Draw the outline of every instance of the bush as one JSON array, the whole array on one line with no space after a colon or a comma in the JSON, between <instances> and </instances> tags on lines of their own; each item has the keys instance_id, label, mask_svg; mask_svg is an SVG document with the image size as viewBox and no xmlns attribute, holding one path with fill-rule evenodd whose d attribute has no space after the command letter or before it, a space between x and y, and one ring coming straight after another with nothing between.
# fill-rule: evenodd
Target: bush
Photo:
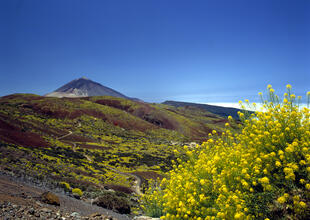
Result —
<instances>
[{"instance_id":1,"label":"bush","mask_svg":"<svg viewBox=\"0 0 310 220\"><path fill-rule=\"evenodd\" d=\"M75 194L76 194L81 197L83 194L82 190L78 188L74 188L73 190L72 188L72 193Z\"/></svg>"},{"instance_id":2,"label":"bush","mask_svg":"<svg viewBox=\"0 0 310 220\"><path fill-rule=\"evenodd\" d=\"M157 181L151 180L148 183L147 193L141 195L140 202L141 207L143 208L146 215L153 217L159 217L163 215L164 214L163 209L164 207L163 192L160 187L161 186L157 183L159 180L158 178Z\"/></svg>"},{"instance_id":3,"label":"bush","mask_svg":"<svg viewBox=\"0 0 310 220\"><path fill-rule=\"evenodd\" d=\"M112 210L118 212L122 214L130 214L131 210L130 205L127 199L124 199L126 198L116 196L114 193L105 193L105 194L101 196L94 201L95 204L101 207Z\"/></svg>"},{"instance_id":4,"label":"bush","mask_svg":"<svg viewBox=\"0 0 310 220\"><path fill-rule=\"evenodd\" d=\"M310 113L309 108L299 108L299 97L297 103L295 95L291 93L291 86L288 85L283 101L279 103L279 97L274 94L274 90L268 85L269 97L268 101L263 100L264 110L250 115L239 113L242 122L241 130L237 131L232 130L231 126L235 123L230 116L225 130L219 138L214 130L212 137L198 148L190 150L186 148L188 159L178 165L174 164L174 168L169 174L169 178L162 180L160 188L154 191L149 191L145 196L148 200L142 199L146 204L145 210L151 207L158 201L163 200L162 210L164 219L276 219L284 218L291 219L310 219ZM308 91L308 101L310 95Z\"/></svg>"},{"instance_id":5,"label":"bush","mask_svg":"<svg viewBox=\"0 0 310 220\"><path fill-rule=\"evenodd\" d=\"M69 192L71 189L70 184L66 182L60 182L59 184L63 187L66 192Z\"/></svg>"}]
</instances>

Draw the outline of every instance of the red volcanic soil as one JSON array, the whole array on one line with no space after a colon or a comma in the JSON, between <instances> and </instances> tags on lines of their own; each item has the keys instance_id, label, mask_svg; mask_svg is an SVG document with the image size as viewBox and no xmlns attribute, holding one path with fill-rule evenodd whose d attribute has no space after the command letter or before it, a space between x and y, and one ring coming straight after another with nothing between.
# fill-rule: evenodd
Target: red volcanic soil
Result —
<instances>
[{"instance_id":1,"label":"red volcanic soil","mask_svg":"<svg viewBox=\"0 0 310 220\"><path fill-rule=\"evenodd\" d=\"M42 147L46 147L50 145L47 142L41 138L41 136L35 133L30 132L26 131L23 131L18 127L8 123L1 119L0 120L0 139L6 142L23 146Z\"/></svg>"}]
</instances>

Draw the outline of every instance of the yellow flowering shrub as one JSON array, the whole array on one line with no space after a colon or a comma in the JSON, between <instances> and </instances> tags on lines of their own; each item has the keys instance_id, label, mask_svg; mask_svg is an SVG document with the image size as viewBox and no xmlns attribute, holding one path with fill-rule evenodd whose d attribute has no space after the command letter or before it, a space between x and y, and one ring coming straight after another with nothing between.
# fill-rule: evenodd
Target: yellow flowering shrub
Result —
<instances>
[{"instance_id":1,"label":"yellow flowering shrub","mask_svg":"<svg viewBox=\"0 0 310 220\"><path fill-rule=\"evenodd\" d=\"M78 188L74 188L73 190L72 188L72 193L75 194L79 195L80 196L84 195L83 194L82 190Z\"/></svg>"},{"instance_id":2,"label":"yellow flowering shrub","mask_svg":"<svg viewBox=\"0 0 310 220\"><path fill-rule=\"evenodd\" d=\"M149 186L147 190L148 193L142 194L140 199L141 203L140 204L145 213L149 216L154 216L159 217L165 213L163 211L164 207L164 203L163 192L157 182L153 180L150 180L148 183Z\"/></svg>"},{"instance_id":3,"label":"yellow flowering shrub","mask_svg":"<svg viewBox=\"0 0 310 220\"><path fill-rule=\"evenodd\" d=\"M221 136L211 135L210 139L199 147L187 150L188 160L174 165L174 169L169 174L169 178L165 179L157 190L146 192L147 204L153 204L157 201L163 201L162 219L274 219L286 216L290 219L310 219L310 113L309 108L299 108L300 96L296 101L296 96L291 93L291 88L289 84L283 100L280 103L280 98L274 94L272 87L268 85L269 95L267 100L263 99L264 109L253 114L239 113L242 123L240 131L235 131L230 128L235 123L230 116L229 123Z\"/></svg>"},{"instance_id":4,"label":"yellow flowering shrub","mask_svg":"<svg viewBox=\"0 0 310 220\"><path fill-rule=\"evenodd\" d=\"M71 190L70 184L66 182L60 182L60 185L64 187L64 190L68 192L69 191Z\"/></svg>"}]
</instances>

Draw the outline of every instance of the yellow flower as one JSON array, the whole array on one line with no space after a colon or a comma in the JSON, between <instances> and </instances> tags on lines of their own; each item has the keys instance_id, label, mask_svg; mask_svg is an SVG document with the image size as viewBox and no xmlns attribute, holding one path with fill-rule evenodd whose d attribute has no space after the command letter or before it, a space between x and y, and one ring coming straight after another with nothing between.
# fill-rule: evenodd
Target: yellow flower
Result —
<instances>
[{"instance_id":1,"label":"yellow flower","mask_svg":"<svg viewBox=\"0 0 310 220\"><path fill-rule=\"evenodd\" d=\"M299 204L302 208L306 208L307 206L305 202L301 201Z\"/></svg>"},{"instance_id":2,"label":"yellow flower","mask_svg":"<svg viewBox=\"0 0 310 220\"><path fill-rule=\"evenodd\" d=\"M281 162L277 160L276 162L276 166L279 167L281 166Z\"/></svg>"},{"instance_id":3,"label":"yellow flower","mask_svg":"<svg viewBox=\"0 0 310 220\"><path fill-rule=\"evenodd\" d=\"M281 204L285 203L286 202L286 198L283 196L280 197L276 200Z\"/></svg>"},{"instance_id":4,"label":"yellow flower","mask_svg":"<svg viewBox=\"0 0 310 220\"><path fill-rule=\"evenodd\" d=\"M294 152L294 147L291 145L287 147L286 146L285 151L290 153Z\"/></svg>"},{"instance_id":5,"label":"yellow flower","mask_svg":"<svg viewBox=\"0 0 310 220\"><path fill-rule=\"evenodd\" d=\"M242 213L238 212L237 212L234 217L236 219L240 219L242 217Z\"/></svg>"},{"instance_id":6,"label":"yellow flower","mask_svg":"<svg viewBox=\"0 0 310 220\"><path fill-rule=\"evenodd\" d=\"M264 177L260 179L260 182L264 184L268 184L269 182L269 178L268 177Z\"/></svg>"},{"instance_id":7,"label":"yellow flower","mask_svg":"<svg viewBox=\"0 0 310 220\"><path fill-rule=\"evenodd\" d=\"M287 84L286 87L287 89L291 89L293 87L289 84Z\"/></svg>"},{"instance_id":8,"label":"yellow flower","mask_svg":"<svg viewBox=\"0 0 310 220\"><path fill-rule=\"evenodd\" d=\"M283 195L285 198L289 198L289 194L288 193L284 193Z\"/></svg>"}]
</instances>

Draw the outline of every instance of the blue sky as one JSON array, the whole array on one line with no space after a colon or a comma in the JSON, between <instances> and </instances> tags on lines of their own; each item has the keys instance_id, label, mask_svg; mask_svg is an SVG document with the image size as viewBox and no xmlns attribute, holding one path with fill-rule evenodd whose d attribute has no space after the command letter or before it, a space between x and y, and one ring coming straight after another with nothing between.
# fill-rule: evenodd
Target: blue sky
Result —
<instances>
[{"instance_id":1,"label":"blue sky","mask_svg":"<svg viewBox=\"0 0 310 220\"><path fill-rule=\"evenodd\" d=\"M190 101L203 103L218 102L236 102L240 99L248 99L256 101L258 92L265 90L267 84L272 84L276 91L283 94L286 84L291 83L297 95L303 95L310 90L310 1L306 0L177 0L21 0L0 0L0 96L15 93L33 93L43 95L76 78L84 76L132 97L137 97L150 102L160 102L166 100Z\"/></svg>"}]
</instances>

